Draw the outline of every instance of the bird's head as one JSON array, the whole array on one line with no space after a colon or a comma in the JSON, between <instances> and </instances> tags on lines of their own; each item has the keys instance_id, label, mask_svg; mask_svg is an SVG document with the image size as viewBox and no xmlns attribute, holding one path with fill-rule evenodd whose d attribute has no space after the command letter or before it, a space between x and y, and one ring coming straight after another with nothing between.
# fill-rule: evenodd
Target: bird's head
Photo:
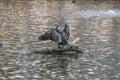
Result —
<instances>
[{"instance_id":1,"label":"bird's head","mask_svg":"<svg viewBox=\"0 0 120 80\"><path fill-rule=\"evenodd\" d=\"M56 26L55 30L60 30L60 26L57 22L55 25Z\"/></svg>"}]
</instances>

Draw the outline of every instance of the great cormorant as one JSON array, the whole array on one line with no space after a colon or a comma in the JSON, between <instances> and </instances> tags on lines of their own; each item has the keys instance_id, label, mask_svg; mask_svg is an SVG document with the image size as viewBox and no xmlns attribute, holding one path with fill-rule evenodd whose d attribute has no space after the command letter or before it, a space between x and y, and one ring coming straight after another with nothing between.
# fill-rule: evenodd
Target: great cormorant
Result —
<instances>
[{"instance_id":1,"label":"great cormorant","mask_svg":"<svg viewBox=\"0 0 120 80\"><path fill-rule=\"evenodd\" d=\"M62 32L60 29L60 27L57 23L56 26L56 27L54 30L53 28L49 29L49 30L39 37L38 36L38 40L44 40L42 41L49 40L53 41L57 43L58 43L58 47L62 46L61 45L65 46L66 45L69 49L70 45L68 42L69 37L70 33L69 31L69 27L66 23L64 28Z\"/></svg>"}]
</instances>

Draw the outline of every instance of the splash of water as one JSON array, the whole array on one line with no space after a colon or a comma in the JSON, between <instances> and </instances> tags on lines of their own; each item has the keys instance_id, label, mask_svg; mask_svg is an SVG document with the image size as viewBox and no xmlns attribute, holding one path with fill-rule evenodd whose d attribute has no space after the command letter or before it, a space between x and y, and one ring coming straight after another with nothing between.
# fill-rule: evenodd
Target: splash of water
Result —
<instances>
[{"instance_id":1,"label":"splash of water","mask_svg":"<svg viewBox=\"0 0 120 80\"><path fill-rule=\"evenodd\" d=\"M76 11L72 14L76 17L79 18L90 18L94 17L105 18L109 18L120 17L120 11L117 9L113 9L115 10L86 10Z\"/></svg>"}]
</instances>

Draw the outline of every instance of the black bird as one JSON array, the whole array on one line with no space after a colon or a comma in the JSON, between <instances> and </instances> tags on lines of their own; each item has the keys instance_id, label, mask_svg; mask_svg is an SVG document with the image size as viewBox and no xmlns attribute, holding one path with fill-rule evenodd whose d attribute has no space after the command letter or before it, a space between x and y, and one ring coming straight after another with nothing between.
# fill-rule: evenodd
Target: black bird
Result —
<instances>
[{"instance_id":1,"label":"black bird","mask_svg":"<svg viewBox=\"0 0 120 80\"><path fill-rule=\"evenodd\" d=\"M67 47L71 47L70 46L67 40L68 40L70 34L69 31L69 27L66 23L64 28L63 31L60 31L60 28L58 24L56 24L56 28L54 30L53 28L49 29L49 30L39 37L38 36L38 40L44 40L42 41L49 40L53 41L57 43L58 43L58 47L60 47L60 45L64 45L63 46L67 45Z\"/></svg>"}]
</instances>

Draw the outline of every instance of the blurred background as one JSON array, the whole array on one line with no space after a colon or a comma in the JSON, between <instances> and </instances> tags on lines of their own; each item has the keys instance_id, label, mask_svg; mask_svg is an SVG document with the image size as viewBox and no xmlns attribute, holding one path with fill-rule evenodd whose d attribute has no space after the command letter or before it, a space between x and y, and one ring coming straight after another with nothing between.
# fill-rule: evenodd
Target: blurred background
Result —
<instances>
[{"instance_id":1,"label":"blurred background","mask_svg":"<svg viewBox=\"0 0 120 80\"><path fill-rule=\"evenodd\" d=\"M120 0L0 0L0 80L119 80L120 78L120 21ZM37 54L31 52L48 47L56 47L56 43L48 41L46 42L38 42L25 44L26 42L33 41L37 40L39 36L50 28L54 28L55 23L59 23L62 28L67 23L70 27L70 38L69 42L73 42L72 41L77 38L81 38L76 43L83 51L83 55L79 54L69 55L41 54Z\"/></svg>"}]
</instances>

